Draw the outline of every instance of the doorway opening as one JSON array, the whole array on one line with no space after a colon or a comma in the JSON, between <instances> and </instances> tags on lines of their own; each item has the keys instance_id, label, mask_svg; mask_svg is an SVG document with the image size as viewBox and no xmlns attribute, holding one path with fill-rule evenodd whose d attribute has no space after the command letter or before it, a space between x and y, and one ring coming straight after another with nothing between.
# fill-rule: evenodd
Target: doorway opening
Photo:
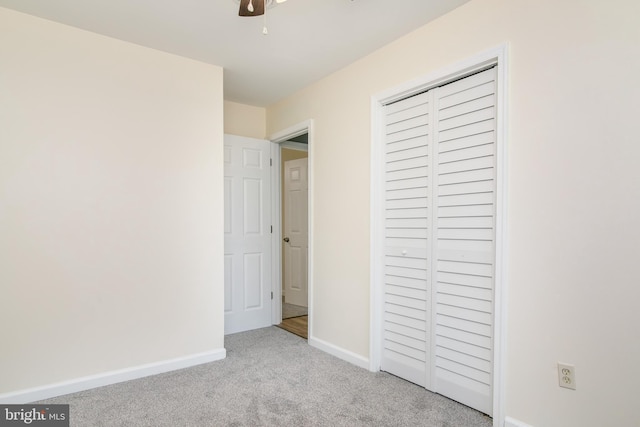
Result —
<instances>
[{"instance_id":1,"label":"doorway opening","mask_svg":"<svg viewBox=\"0 0 640 427\"><path fill-rule=\"evenodd\" d=\"M308 133L300 136L281 144L281 186L282 204L281 208L282 252L281 256L282 284L282 321L280 327L304 338L308 337L308 297L307 274L308 256L308 152L307 148Z\"/></svg>"},{"instance_id":2,"label":"doorway opening","mask_svg":"<svg viewBox=\"0 0 640 427\"><path fill-rule=\"evenodd\" d=\"M273 241L278 243L274 249L274 269L278 277L274 279L274 299L273 303L274 324L307 340L311 331L310 321L312 306L310 255L311 241L311 176L311 120L300 124L271 137L272 147L274 190L279 193L273 197L274 213L274 222Z\"/></svg>"}]
</instances>

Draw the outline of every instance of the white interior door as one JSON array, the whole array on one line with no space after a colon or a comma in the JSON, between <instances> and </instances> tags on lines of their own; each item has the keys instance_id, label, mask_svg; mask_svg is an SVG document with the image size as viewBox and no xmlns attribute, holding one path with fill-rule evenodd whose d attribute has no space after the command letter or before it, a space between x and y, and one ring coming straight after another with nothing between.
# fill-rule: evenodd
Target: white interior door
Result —
<instances>
[{"instance_id":1,"label":"white interior door","mask_svg":"<svg viewBox=\"0 0 640 427\"><path fill-rule=\"evenodd\" d=\"M270 147L269 141L230 135L225 135L224 144L225 250L225 334L234 333L264 327L271 325L271 210Z\"/></svg>"},{"instance_id":2,"label":"white interior door","mask_svg":"<svg viewBox=\"0 0 640 427\"><path fill-rule=\"evenodd\" d=\"M492 68L386 106L385 231L384 302L381 368L488 414L492 414L495 257L496 137L496 69Z\"/></svg>"},{"instance_id":3,"label":"white interior door","mask_svg":"<svg viewBox=\"0 0 640 427\"><path fill-rule=\"evenodd\" d=\"M284 205L285 211L283 228L284 266L283 277L286 303L307 307L308 303L307 263L308 257L308 158L285 161L284 180Z\"/></svg>"}]
</instances>

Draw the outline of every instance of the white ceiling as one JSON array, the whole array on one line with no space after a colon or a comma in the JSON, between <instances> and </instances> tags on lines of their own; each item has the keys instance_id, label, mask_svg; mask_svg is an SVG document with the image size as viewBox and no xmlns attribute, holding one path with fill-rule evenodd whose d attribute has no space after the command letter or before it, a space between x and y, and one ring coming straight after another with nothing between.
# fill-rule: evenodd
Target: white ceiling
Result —
<instances>
[{"instance_id":1,"label":"white ceiling","mask_svg":"<svg viewBox=\"0 0 640 427\"><path fill-rule=\"evenodd\" d=\"M2 6L130 42L221 66L225 69L224 85L225 99L256 106L267 106L318 80L470 0L288 0L269 9L267 13L268 35L262 35L264 19L260 17L238 17L238 3L233 0L0 0Z\"/></svg>"}]
</instances>

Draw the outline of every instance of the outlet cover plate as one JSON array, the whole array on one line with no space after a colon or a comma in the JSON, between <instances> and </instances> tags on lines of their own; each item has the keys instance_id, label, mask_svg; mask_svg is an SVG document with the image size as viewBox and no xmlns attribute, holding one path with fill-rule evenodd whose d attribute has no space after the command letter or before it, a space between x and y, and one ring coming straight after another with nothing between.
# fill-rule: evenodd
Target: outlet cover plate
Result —
<instances>
[{"instance_id":1,"label":"outlet cover plate","mask_svg":"<svg viewBox=\"0 0 640 427\"><path fill-rule=\"evenodd\" d=\"M559 386L565 388L576 390L575 373L575 366L573 365L558 362L558 376Z\"/></svg>"}]
</instances>

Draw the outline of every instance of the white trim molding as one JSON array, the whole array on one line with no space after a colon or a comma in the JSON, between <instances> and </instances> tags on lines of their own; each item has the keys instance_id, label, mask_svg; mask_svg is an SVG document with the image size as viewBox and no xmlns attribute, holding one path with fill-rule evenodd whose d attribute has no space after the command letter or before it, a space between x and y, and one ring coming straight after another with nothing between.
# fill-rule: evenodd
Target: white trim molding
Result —
<instances>
[{"instance_id":1,"label":"white trim molding","mask_svg":"<svg viewBox=\"0 0 640 427\"><path fill-rule=\"evenodd\" d=\"M221 360L226 357L226 350L223 348L178 358L122 369L84 377L38 387L0 395L0 402L4 404L23 404L91 389L163 373Z\"/></svg>"},{"instance_id":2,"label":"white trim molding","mask_svg":"<svg viewBox=\"0 0 640 427\"><path fill-rule=\"evenodd\" d=\"M281 157L281 144L271 141L271 158L272 162L271 173L271 207L272 229L272 266L271 270L272 278L271 282L272 286L272 325L279 325L282 321L282 268L281 256L282 252L281 227L282 222L281 207Z\"/></svg>"},{"instance_id":3,"label":"white trim molding","mask_svg":"<svg viewBox=\"0 0 640 427\"><path fill-rule=\"evenodd\" d=\"M533 426L517 420L510 417L505 417L504 427L533 427Z\"/></svg>"},{"instance_id":4,"label":"white trim molding","mask_svg":"<svg viewBox=\"0 0 640 427\"><path fill-rule=\"evenodd\" d=\"M310 130L313 126L313 120L309 119L272 134L268 139L272 142L280 144L288 140L305 134L306 133L310 133ZM311 141L311 135L309 135L309 146Z\"/></svg>"},{"instance_id":5,"label":"white trim molding","mask_svg":"<svg viewBox=\"0 0 640 427\"><path fill-rule=\"evenodd\" d=\"M285 148L298 151L308 152L308 144L304 143L297 142L291 141L287 141L280 143L281 148Z\"/></svg>"},{"instance_id":6,"label":"white trim molding","mask_svg":"<svg viewBox=\"0 0 640 427\"><path fill-rule=\"evenodd\" d=\"M369 369L370 362L369 359L357 354L320 339L316 338L310 336L308 341L311 346L319 349L329 354L345 361L353 364L364 369Z\"/></svg>"},{"instance_id":7,"label":"white trim molding","mask_svg":"<svg viewBox=\"0 0 640 427\"><path fill-rule=\"evenodd\" d=\"M374 95L371 99L371 186L370 191L371 203L370 290L370 356L368 370L375 372L380 370L382 346L382 306L384 242L382 238L384 202L380 189L384 187L383 165L384 119L384 106L391 103L465 77L494 65L497 69L497 129L496 242L494 336L493 417L495 427L503 427L505 418L505 387L507 308L507 199L508 97L508 43L496 47L477 54L469 58Z\"/></svg>"}]
</instances>

